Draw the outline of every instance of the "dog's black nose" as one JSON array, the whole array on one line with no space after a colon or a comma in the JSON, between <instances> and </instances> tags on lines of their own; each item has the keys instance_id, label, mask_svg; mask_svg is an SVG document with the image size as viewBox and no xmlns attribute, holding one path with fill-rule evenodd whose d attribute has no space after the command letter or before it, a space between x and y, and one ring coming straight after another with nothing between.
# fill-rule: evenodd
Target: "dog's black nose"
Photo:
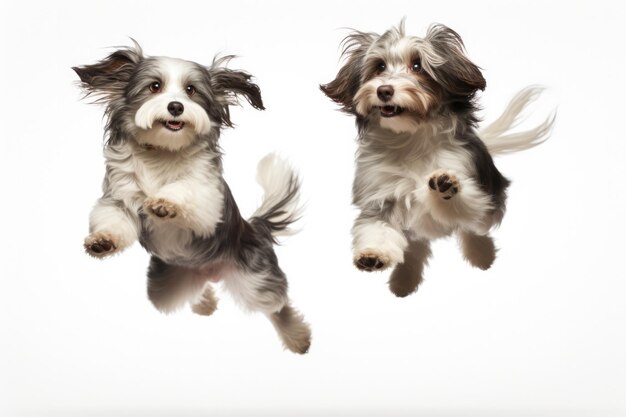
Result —
<instances>
[{"instance_id":1,"label":"dog's black nose","mask_svg":"<svg viewBox=\"0 0 626 417\"><path fill-rule=\"evenodd\" d=\"M394 88L390 85L382 85L377 88L377 96L384 102L388 102L392 97L394 93Z\"/></svg>"},{"instance_id":2,"label":"dog's black nose","mask_svg":"<svg viewBox=\"0 0 626 417\"><path fill-rule=\"evenodd\" d=\"M184 110L184 107L182 103L175 101L169 103L167 108L170 114L174 116L178 116L182 114Z\"/></svg>"}]
</instances>

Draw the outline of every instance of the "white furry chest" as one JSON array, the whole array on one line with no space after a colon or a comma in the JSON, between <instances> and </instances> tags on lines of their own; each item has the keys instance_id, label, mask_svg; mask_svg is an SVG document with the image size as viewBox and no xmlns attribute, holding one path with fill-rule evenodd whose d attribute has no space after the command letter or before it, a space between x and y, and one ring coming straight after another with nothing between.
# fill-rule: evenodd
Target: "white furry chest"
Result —
<instances>
[{"instance_id":1,"label":"white furry chest","mask_svg":"<svg viewBox=\"0 0 626 417\"><path fill-rule=\"evenodd\" d=\"M155 196L166 186L178 182L183 182L187 187L199 188L213 185L215 178L220 173L210 174L217 169L211 165L210 155L198 148L175 152L146 149L131 142L109 148L105 152L107 163L107 176L109 192L116 199L123 201L129 208L138 209L143 203L146 197Z\"/></svg>"},{"instance_id":2,"label":"white furry chest","mask_svg":"<svg viewBox=\"0 0 626 417\"><path fill-rule=\"evenodd\" d=\"M151 151L129 143L105 149L105 155L107 162L107 177L109 192L115 199L123 201L127 206L135 211L142 205L146 197L156 194L163 186L176 180L189 168L182 164L176 164L174 158L159 151Z\"/></svg>"},{"instance_id":3,"label":"white furry chest","mask_svg":"<svg viewBox=\"0 0 626 417\"><path fill-rule=\"evenodd\" d=\"M145 196L152 196L157 194L161 188L178 180L188 175L190 170L189 164L177 161L173 158L163 158L159 156L147 154L140 154L135 157L135 174L138 186Z\"/></svg>"},{"instance_id":4,"label":"white furry chest","mask_svg":"<svg viewBox=\"0 0 626 417\"><path fill-rule=\"evenodd\" d=\"M370 137L365 137L357 159L357 170L355 180L355 201L360 205L381 204L387 200L395 203L393 218L403 230L411 230L424 237L433 238L449 234L453 228L442 224L434 219L431 213L431 206L428 202L430 190L427 182L435 172L442 171L461 177L470 176L472 169L472 162L470 153L446 132L430 136L425 132L419 132L413 135L391 136L387 131L373 131Z\"/></svg>"},{"instance_id":5,"label":"white furry chest","mask_svg":"<svg viewBox=\"0 0 626 417\"><path fill-rule=\"evenodd\" d=\"M396 187L397 203L399 210L404 215L401 215L403 229L409 230L417 236L430 239L445 236L451 233L453 229L448 225L444 225L434 219L431 213L431 206L428 201L430 190L428 184L429 179L432 173L442 169L442 163L447 159L436 153L429 158L423 158L406 166L405 171L405 177L398 179Z\"/></svg>"},{"instance_id":6,"label":"white furry chest","mask_svg":"<svg viewBox=\"0 0 626 417\"><path fill-rule=\"evenodd\" d=\"M419 196L424 194L418 191L427 189L428 180L433 173L440 170L463 176L469 175L471 168L471 158L469 154L460 144L444 143L437 146L406 150L403 154L401 150L397 150L399 155L387 154L374 151L361 152L357 159L357 168L355 182L358 187L364 191L362 196L357 195L357 200L368 202L384 200L391 200L409 202L419 200Z\"/></svg>"},{"instance_id":7,"label":"white furry chest","mask_svg":"<svg viewBox=\"0 0 626 417\"><path fill-rule=\"evenodd\" d=\"M117 200L121 200L130 211L137 214L144 212L142 228L144 232L142 237L149 250L163 259L186 259L189 255L195 237L210 237L221 220L223 205L223 195L219 156L211 152L200 144L175 152L144 149L133 143L127 143L106 151L108 193ZM160 218L151 213L153 201L164 201L176 215Z\"/></svg>"}]
</instances>

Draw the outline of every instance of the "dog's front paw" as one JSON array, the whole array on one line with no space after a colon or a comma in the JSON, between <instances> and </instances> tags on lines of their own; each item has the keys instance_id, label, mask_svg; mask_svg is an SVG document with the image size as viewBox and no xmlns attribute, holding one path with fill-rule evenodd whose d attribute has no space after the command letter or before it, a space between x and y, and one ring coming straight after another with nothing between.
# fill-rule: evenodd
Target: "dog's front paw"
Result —
<instances>
[{"instance_id":1,"label":"dog's front paw","mask_svg":"<svg viewBox=\"0 0 626 417\"><path fill-rule=\"evenodd\" d=\"M443 172L433 173L428 182L429 187L432 192L436 193L445 200L449 200L458 193L460 189L460 185L458 179L454 175L447 173Z\"/></svg>"},{"instance_id":2,"label":"dog's front paw","mask_svg":"<svg viewBox=\"0 0 626 417\"><path fill-rule=\"evenodd\" d=\"M375 251L368 251L357 254L354 259L354 265L360 270L369 272L376 271L381 271L385 269L390 265L390 261L389 257Z\"/></svg>"},{"instance_id":3,"label":"dog's front paw","mask_svg":"<svg viewBox=\"0 0 626 417\"><path fill-rule=\"evenodd\" d=\"M144 202L144 212L150 215L160 219L172 219L178 216L181 211L178 205L162 198L147 198Z\"/></svg>"},{"instance_id":4,"label":"dog's front paw","mask_svg":"<svg viewBox=\"0 0 626 417\"><path fill-rule=\"evenodd\" d=\"M85 251L90 255L97 258L102 258L110 255L116 252L118 248L117 239L110 234L101 232L91 233L85 240L84 245Z\"/></svg>"}]
</instances>

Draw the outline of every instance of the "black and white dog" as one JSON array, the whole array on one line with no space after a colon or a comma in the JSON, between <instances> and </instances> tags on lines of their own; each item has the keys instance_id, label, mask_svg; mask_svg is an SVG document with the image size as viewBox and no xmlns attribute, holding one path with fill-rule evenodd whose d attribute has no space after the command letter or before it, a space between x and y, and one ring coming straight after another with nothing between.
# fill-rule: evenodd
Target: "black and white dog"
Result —
<instances>
[{"instance_id":1,"label":"black and white dog","mask_svg":"<svg viewBox=\"0 0 626 417\"><path fill-rule=\"evenodd\" d=\"M256 109L264 109L259 88L248 73L225 68L231 56L216 59L210 67L179 59L144 56L139 45L117 50L96 64L73 68L80 78L83 90L106 104L106 170L103 191L90 216L90 233L85 242L86 253L99 258L120 252L138 240L152 256L148 271L148 297L159 311L170 312L190 300L194 312L209 316L216 308L217 300L210 284L219 280L245 308L266 313L288 350L306 354L310 345L310 329L299 312L290 305L285 274L280 270L273 248L275 236L288 231L288 227L298 216L299 179L287 164L273 155L268 156L259 163L258 180L265 192L262 204L248 221L242 218L222 174L221 152L218 144L221 128L232 126L228 109L242 96Z\"/></svg>"},{"instance_id":2,"label":"black and white dog","mask_svg":"<svg viewBox=\"0 0 626 417\"><path fill-rule=\"evenodd\" d=\"M431 253L428 241L455 233L459 238L464 256L472 265L487 270L495 260L496 250L488 231L501 222L505 209L506 192L509 182L494 165L492 155L530 148L546 140L553 125L553 116L534 129L526 132L511 133L510 129L518 123L520 113L541 91L534 86L521 91L511 102L501 117L481 132L477 132L475 94L487 86L480 69L467 58L462 40L456 32L442 25L431 25L425 38L406 36L403 23L382 34L354 32L345 38L343 55L346 61L333 81L320 87L323 92L342 107L344 111L355 116L358 129L358 146L352 202L361 210L353 228L354 263L360 270L373 271L395 266L388 285L395 295L402 297L414 292L422 280L423 270Z\"/></svg>"}]
</instances>

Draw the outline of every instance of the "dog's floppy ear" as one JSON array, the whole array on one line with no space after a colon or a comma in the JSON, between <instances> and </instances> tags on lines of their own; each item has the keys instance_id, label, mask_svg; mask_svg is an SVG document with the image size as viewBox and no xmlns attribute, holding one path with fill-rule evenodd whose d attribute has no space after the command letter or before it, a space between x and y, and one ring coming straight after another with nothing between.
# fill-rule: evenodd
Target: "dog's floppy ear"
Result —
<instances>
[{"instance_id":1,"label":"dog's floppy ear","mask_svg":"<svg viewBox=\"0 0 626 417\"><path fill-rule=\"evenodd\" d=\"M355 113L354 102L354 97L360 86L364 58L369 47L377 36L376 34L360 32L356 31L345 38L342 43L343 47L342 57L346 57L346 61L339 71L335 79L327 84L320 85L320 89L331 99L342 106L342 110L349 113Z\"/></svg>"},{"instance_id":2,"label":"dog's floppy ear","mask_svg":"<svg viewBox=\"0 0 626 417\"><path fill-rule=\"evenodd\" d=\"M210 78L213 88L224 96L228 105L233 105L238 103L238 97L243 97L255 108L259 110L264 110L265 108L263 103L260 89L257 84L251 82L252 75L244 71L238 70L233 70L226 68L226 64L235 56L229 55L219 58L215 58L212 65L209 69Z\"/></svg>"},{"instance_id":3,"label":"dog's floppy ear","mask_svg":"<svg viewBox=\"0 0 626 417\"><path fill-rule=\"evenodd\" d=\"M472 98L478 90L484 90L486 86L486 82L481 72L479 67L472 63L466 55L463 42L459 34L444 25L437 24L430 27L427 34L426 39L432 46L435 53L444 61L441 65L431 66L432 76L452 94L465 97Z\"/></svg>"},{"instance_id":4,"label":"dog's floppy ear","mask_svg":"<svg viewBox=\"0 0 626 417\"><path fill-rule=\"evenodd\" d=\"M137 64L143 57L141 47L133 39L134 47L129 47L121 48L112 53L108 56L95 64L78 67L72 67L79 77L81 81L81 87L88 95L93 94L97 94L102 95L105 100L114 98L123 94L127 84Z\"/></svg>"}]
</instances>

